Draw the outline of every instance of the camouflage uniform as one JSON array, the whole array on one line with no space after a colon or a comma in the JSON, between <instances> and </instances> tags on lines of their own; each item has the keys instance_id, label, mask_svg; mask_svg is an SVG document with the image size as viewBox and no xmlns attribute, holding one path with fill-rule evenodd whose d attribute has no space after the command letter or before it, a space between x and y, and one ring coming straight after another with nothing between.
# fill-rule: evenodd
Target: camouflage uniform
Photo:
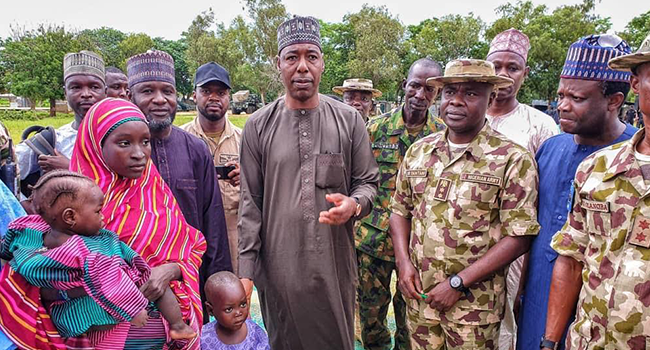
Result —
<instances>
[{"instance_id":1,"label":"camouflage uniform","mask_svg":"<svg viewBox=\"0 0 650 350\"><path fill-rule=\"evenodd\" d=\"M390 334L386 324L386 318L391 298L390 284L392 273L395 269L393 246L388 231L389 212L388 207L395 188L395 180L399 167L408 148L417 140L436 131L444 129L444 124L441 119L429 116L422 130L415 136L410 136L403 120L403 105L390 112L370 120L367 127L373 152L380 169L380 182L377 195L373 202L373 209L369 215L360 220L355 230L355 236L359 273L358 299L360 311L359 315L362 331L362 341L366 349L389 349L391 344ZM397 329L395 336L395 349L410 349L406 321L405 301L398 290L393 297L393 304Z\"/></svg>"},{"instance_id":2,"label":"camouflage uniform","mask_svg":"<svg viewBox=\"0 0 650 350\"><path fill-rule=\"evenodd\" d=\"M396 191L391 202L392 212L411 220L410 256L414 266L419 270L424 292L428 292L451 275L458 273L478 260L503 237L510 236L536 235L539 228L536 218L538 176L533 158L528 151L491 129L487 123L465 150L451 158L446 132L440 132L424 138L413 145L406 154L397 178ZM424 301L408 300L408 319L413 349L493 349L497 347L499 324L503 317L505 298L505 267L486 280L469 286L470 295L461 297L453 307L445 312L437 311Z\"/></svg>"},{"instance_id":3,"label":"camouflage uniform","mask_svg":"<svg viewBox=\"0 0 650 350\"><path fill-rule=\"evenodd\" d=\"M585 159L576 172L572 210L563 228L553 238L551 246L561 255L570 257L583 264L582 275L582 286L577 306L576 318L570 328L566 343L568 349L650 349L650 183L644 180L639 164L635 157L635 145L644 138L643 128L630 140L605 148Z\"/></svg>"}]
</instances>

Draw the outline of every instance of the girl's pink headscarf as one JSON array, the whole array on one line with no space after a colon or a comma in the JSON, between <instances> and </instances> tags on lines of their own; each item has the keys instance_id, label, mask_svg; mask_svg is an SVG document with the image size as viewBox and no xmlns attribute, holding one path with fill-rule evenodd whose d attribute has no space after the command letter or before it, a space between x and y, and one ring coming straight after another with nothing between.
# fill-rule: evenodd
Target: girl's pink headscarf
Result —
<instances>
[{"instance_id":1,"label":"girl's pink headscarf","mask_svg":"<svg viewBox=\"0 0 650 350\"><path fill-rule=\"evenodd\" d=\"M120 239L141 255L150 266L154 267L169 263L177 263L182 272L182 281L173 281L171 286L180 303L184 319L190 321L193 328L199 329L202 322L202 310L199 292L198 273L202 256L206 248L206 243L202 233L187 223L172 193L150 159L140 179L130 179L120 176L108 167L103 157L102 146L103 140L120 125L127 122L146 122L144 115L134 104L121 99L107 98L97 103L89 110L81 124L71 159L70 170L79 172L95 181L106 195L103 212L107 229L116 232Z\"/></svg>"}]
</instances>

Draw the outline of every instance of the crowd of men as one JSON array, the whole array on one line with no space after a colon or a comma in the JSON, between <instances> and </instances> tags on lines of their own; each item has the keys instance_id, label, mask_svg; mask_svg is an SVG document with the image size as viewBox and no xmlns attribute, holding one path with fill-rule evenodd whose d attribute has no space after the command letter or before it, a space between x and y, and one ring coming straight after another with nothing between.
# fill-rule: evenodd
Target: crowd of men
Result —
<instances>
[{"instance_id":1,"label":"crowd of men","mask_svg":"<svg viewBox=\"0 0 650 350\"><path fill-rule=\"evenodd\" d=\"M241 278L249 298L255 284L272 349L354 349L354 317L361 323L360 339L366 349L647 349L650 338L650 135L620 121L619 113L631 87L639 97L642 118L650 118L650 35L635 54L622 38L605 34L578 38L569 49L558 87L559 129L551 117L517 101L517 95L528 74L529 37L513 28L496 35L486 58L453 60L444 67L427 57L414 61L401 85L405 102L386 114L371 117L375 99L382 94L365 78L348 79L334 89L344 103L317 92L324 65L318 21L310 17L293 17L278 28L278 69L286 93L251 116L241 131L227 119L232 85L227 71L215 61L197 68L193 96L197 106L197 118L179 128L173 125L177 105L173 57L164 52L151 51L129 58L126 74L113 67L105 68L101 57L89 51L67 54L64 61L65 96L75 115L74 121L57 129L51 152L25 142L15 146L22 182L53 169L67 168L79 125L92 105L106 97L130 99L146 115L151 133L151 159L173 193L187 221L203 233L209 245L200 272L201 286L213 272L232 270ZM392 342L387 323L387 313L392 300L397 329ZM215 166L231 167L225 178L218 178ZM439 117L429 112L438 95L440 99ZM390 292L393 272L397 275L398 291Z\"/></svg>"}]
</instances>

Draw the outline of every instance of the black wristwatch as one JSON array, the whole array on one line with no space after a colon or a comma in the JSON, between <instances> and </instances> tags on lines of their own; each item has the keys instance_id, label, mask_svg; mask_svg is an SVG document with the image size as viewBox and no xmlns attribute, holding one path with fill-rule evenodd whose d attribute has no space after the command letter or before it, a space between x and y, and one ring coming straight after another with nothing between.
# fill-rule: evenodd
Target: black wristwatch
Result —
<instances>
[{"instance_id":1,"label":"black wristwatch","mask_svg":"<svg viewBox=\"0 0 650 350\"><path fill-rule=\"evenodd\" d=\"M544 337L542 337L540 345L540 349L547 348L554 350L557 350L559 344L556 342L549 340Z\"/></svg>"},{"instance_id":2,"label":"black wristwatch","mask_svg":"<svg viewBox=\"0 0 650 350\"><path fill-rule=\"evenodd\" d=\"M471 292L469 290L468 288L464 286L463 281L461 277L455 274L452 274L449 278L449 283L452 288L467 295Z\"/></svg>"}]
</instances>

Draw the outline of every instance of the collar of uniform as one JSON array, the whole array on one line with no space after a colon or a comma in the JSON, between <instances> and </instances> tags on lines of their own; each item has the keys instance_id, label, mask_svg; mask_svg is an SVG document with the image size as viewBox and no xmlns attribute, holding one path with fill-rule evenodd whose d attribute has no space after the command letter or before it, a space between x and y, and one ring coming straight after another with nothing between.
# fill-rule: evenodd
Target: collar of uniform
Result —
<instances>
[{"instance_id":1,"label":"collar of uniform","mask_svg":"<svg viewBox=\"0 0 650 350\"><path fill-rule=\"evenodd\" d=\"M220 140L226 139L232 136L234 132L231 121L229 119L229 111L224 115L225 121L225 127ZM195 129L196 134L202 138L209 139L203 130L199 120L200 116L198 115L194 118L193 125L193 129Z\"/></svg>"},{"instance_id":2,"label":"collar of uniform","mask_svg":"<svg viewBox=\"0 0 650 350\"><path fill-rule=\"evenodd\" d=\"M403 111L404 103L392 111L391 112L391 129L389 133L390 136L405 134L406 128L403 118ZM437 130L435 123L435 116L431 115L427 110L427 121L423 130L425 132L430 131L426 134L428 134Z\"/></svg>"},{"instance_id":3,"label":"collar of uniform","mask_svg":"<svg viewBox=\"0 0 650 350\"><path fill-rule=\"evenodd\" d=\"M483 147L481 145L487 144L487 139L495 133L489 126L486 119L484 126L469 144L465 151L470 153L475 160L475 161L479 161L482 157L484 153ZM448 137L449 129L447 128L444 133L437 143L436 148L448 149Z\"/></svg>"},{"instance_id":4,"label":"collar of uniform","mask_svg":"<svg viewBox=\"0 0 650 350\"><path fill-rule=\"evenodd\" d=\"M635 146L644 138L645 132L644 128L639 129L631 139L621 144L613 146L615 148L620 147L619 151L613 161L613 166L609 166L603 177L603 181L609 180L622 173L628 172L636 164L635 159Z\"/></svg>"}]
</instances>

